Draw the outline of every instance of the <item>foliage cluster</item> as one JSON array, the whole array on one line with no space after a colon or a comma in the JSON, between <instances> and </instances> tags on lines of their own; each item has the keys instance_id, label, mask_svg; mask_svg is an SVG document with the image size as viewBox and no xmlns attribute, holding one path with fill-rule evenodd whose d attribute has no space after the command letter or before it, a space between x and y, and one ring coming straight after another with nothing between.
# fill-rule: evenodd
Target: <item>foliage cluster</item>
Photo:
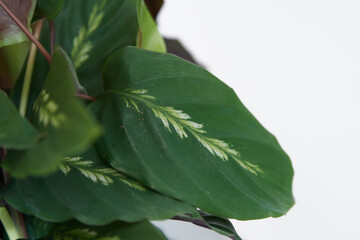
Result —
<instances>
[{"instance_id":1,"label":"foliage cluster","mask_svg":"<svg viewBox=\"0 0 360 240\"><path fill-rule=\"evenodd\" d=\"M291 187L293 172L290 160L277 141L251 114L240 101L232 89L201 67L167 52L167 45L170 52L183 56L187 54L178 42L162 39L154 20L162 4L161 0L0 0L0 135L2 178L0 197L3 201L0 210L0 215L5 231L2 237L11 239L82 239L117 240L146 239L161 240L167 238L149 221L168 219L186 221L211 229L232 239L241 239L227 218L245 220L283 216L294 203Z\"/></svg>"}]
</instances>

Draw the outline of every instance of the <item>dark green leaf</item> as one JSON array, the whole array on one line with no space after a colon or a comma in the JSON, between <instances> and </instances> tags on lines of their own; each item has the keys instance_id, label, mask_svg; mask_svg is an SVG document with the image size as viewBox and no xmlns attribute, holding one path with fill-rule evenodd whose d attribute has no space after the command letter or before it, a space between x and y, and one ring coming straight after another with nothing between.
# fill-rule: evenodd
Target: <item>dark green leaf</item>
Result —
<instances>
[{"instance_id":1,"label":"dark green leaf","mask_svg":"<svg viewBox=\"0 0 360 240\"><path fill-rule=\"evenodd\" d=\"M55 18L60 12L64 4L64 0L38 0L37 3L35 14L36 15L40 17L45 17L50 20Z\"/></svg>"},{"instance_id":2,"label":"dark green leaf","mask_svg":"<svg viewBox=\"0 0 360 240\"><path fill-rule=\"evenodd\" d=\"M24 42L8 46L0 48L0 89L11 89L17 80L26 59L30 45L30 42Z\"/></svg>"},{"instance_id":3,"label":"dark green leaf","mask_svg":"<svg viewBox=\"0 0 360 240\"><path fill-rule=\"evenodd\" d=\"M120 169L130 176L158 191L196 206L210 213L228 218L249 219L280 216L286 213L293 204L292 185L293 170L289 159L272 134L266 131L241 103L232 89L203 69L172 55L150 52L132 47L128 47L114 53L107 62L103 73L106 92L103 98L90 106L92 110L107 130L104 138L95 145L113 167Z\"/></svg>"},{"instance_id":4,"label":"dark green leaf","mask_svg":"<svg viewBox=\"0 0 360 240\"><path fill-rule=\"evenodd\" d=\"M24 213L32 215L48 221L57 222L75 218L86 224L95 225L102 225L117 220L133 222L149 219L166 219L180 214L190 213L191 215L196 214L196 210L186 204L155 192L128 178L117 170L104 163L97 154L94 148L83 155L65 159L59 171L50 176L42 178L29 178L25 180L13 180L2 190L1 197L12 206Z\"/></svg>"},{"instance_id":5,"label":"dark green leaf","mask_svg":"<svg viewBox=\"0 0 360 240\"><path fill-rule=\"evenodd\" d=\"M28 237L28 239L38 239L47 236L49 233L53 224L54 223L47 222L33 216L23 214L24 218L25 225Z\"/></svg>"},{"instance_id":6,"label":"dark green leaf","mask_svg":"<svg viewBox=\"0 0 360 240\"><path fill-rule=\"evenodd\" d=\"M53 57L50 69L44 87L39 96L34 107L35 118L38 123L38 127L43 133L44 139L32 148L25 151L9 151L2 166L10 172L15 177L25 177L29 175L43 175L52 172L61 164L62 158L83 151L100 135L101 131L100 127L96 124L92 117L81 103L75 96L75 90L74 83L77 81L75 72L70 60L61 48L57 48Z\"/></svg>"},{"instance_id":7,"label":"dark green leaf","mask_svg":"<svg viewBox=\"0 0 360 240\"><path fill-rule=\"evenodd\" d=\"M231 239L237 240L241 240L240 236L238 235L231 222L227 219L217 216L206 213L202 211L199 211L199 215L197 216L177 216L171 219L189 222L202 227L211 229L217 232L222 235L229 237Z\"/></svg>"},{"instance_id":8,"label":"dark green leaf","mask_svg":"<svg viewBox=\"0 0 360 240\"><path fill-rule=\"evenodd\" d=\"M95 97L103 92L103 88L101 78L101 68L107 57L115 50L121 47L129 45L135 45L138 28L136 3L137 5L137 0L65 0L63 9L59 15L54 21L56 32L56 42L61 45L71 58L74 64L79 79L81 83L86 89L88 94ZM40 82L44 77L44 68L46 68L46 61L43 57L38 55L35 68L34 79ZM42 33L41 41L43 45L49 47L49 30L45 26Z\"/></svg>"},{"instance_id":9,"label":"dark green leaf","mask_svg":"<svg viewBox=\"0 0 360 240\"><path fill-rule=\"evenodd\" d=\"M26 36L8 15L0 6L0 47L19 43L28 40ZM32 18L36 3L36 1L32 0L2 0L3 2L10 10L20 21L23 25L28 27L30 31L30 23Z\"/></svg>"},{"instance_id":10,"label":"dark green leaf","mask_svg":"<svg viewBox=\"0 0 360 240\"><path fill-rule=\"evenodd\" d=\"M137 39L137 46L144 49L156 51L161 52L166 52L166 46L164 40L160 34L157 28L157 26L149 11L146 6L144 0L138 0L137 7L138 18L139 26L139 31Z\"/></svg>"},{"instance_id":11,"label":"dark green leaf","mask_svg":"<svg viewBox=\"0 0 360 240\"><path fill-rule=\"evenodd\" d=\"M32 146L36 143L39 138L39 135L36 131L30 124L27 120L21 117L11 100L7 97L6 93L0 90L0 145L8 149L23 149L28 148Z\"/></svg>"},{"instance_id":12,"label":"dark green leaf","mask_svg":"<svg viewBox=\"0 0 360 240\"><path fill-rule=\"evenodd\" d=\"M140 222L136 223L132 223L116 222L106 226L98 227L84 225L75 221L72 221L64 223L54 225L48 237L41 238L41 240L166 240L166 238L160 230L147 221Z\"/></svg>"}]
</instances>

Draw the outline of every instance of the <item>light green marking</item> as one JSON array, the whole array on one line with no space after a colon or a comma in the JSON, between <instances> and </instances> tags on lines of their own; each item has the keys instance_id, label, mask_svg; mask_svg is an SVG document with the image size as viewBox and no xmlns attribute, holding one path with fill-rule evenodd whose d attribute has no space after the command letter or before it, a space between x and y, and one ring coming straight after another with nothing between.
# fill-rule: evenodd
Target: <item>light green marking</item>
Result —
<instances>
[{"instance_id":1,"label":"light green marking","mask_svg":"<svg viewBox=\"0 0 360 240\"><path fill-rule=\"evenodd\" d=\"M257 175L264 172L258 166L247 161L242 160L240 153L236 150L231 148L229 144L221 140L205 136L206 132L203 128L203 124L198 123L191 121L191 117L186 113L181 110L177 110L172 107L166 106L160 106L155 103L156 98L147 94L147 90L138 90L126 89L122 91L109 90L110 93L120 94L127 108L131 108L140 113L139 104L140 103L147 107L152 111L156 118L160 119L165 128L170 132L172 132L171 125L177 134L181 139L188 138L188 133L192 134L211 154L216 156L225 161L227 161L230 157L237 161L241 167L253 174Z\"/></svg>"},{"instance_id":2,"label":"light green marking","mask_svg":"<svg viewBox=\"0 0 360 240\"><path fill-rule=\"evenodd\" d=\"M63 163L60 167L60 169L66 176L70 172L72 167L78 170L81 174L95 183L99 182L106 187L114 182L113 178L117 179L121 181L131 187L141 191L145 191L145 188L138 183L134 181L127 178L122 173L117 170L113 168L93 168L94 162L85 160L82 160L82 157L65 157Z\"/></svg>"},{"instance_id":3,"label":"light green marking","mask_svg":"<svg viewBox=\"0 0 360 240\"><path fill-rule=\"evenodd\" d=\"M44 89L43 89L40 94L35 103L34 107L35 113L36 111L39 115L39 122L43 124L46 128L49 124L55 128L59 128L61 127L63 123L67 121L67 118L65 114L61 113L61 111L59 111L59 107L57 103L51 99L51 97L49 93Z\"/></svg>"},{"instance_id":4,"label":"light green marking","mask_svg":"<svg viewBox=\"0 0 360 240\"><path fill-rule=\"evenodd\" d=\"M87 26L81 26L77 36L73 39L73 47L71 53L71 57L74 64L75 69L77 69L89 58L89 54L93 47L92 42L88 39L93 32L98 29L101 23L105 13L103 10L108 0L102 0L101 3L95 4L93 8L88 21Z\"/></svg>"}]
</instances>

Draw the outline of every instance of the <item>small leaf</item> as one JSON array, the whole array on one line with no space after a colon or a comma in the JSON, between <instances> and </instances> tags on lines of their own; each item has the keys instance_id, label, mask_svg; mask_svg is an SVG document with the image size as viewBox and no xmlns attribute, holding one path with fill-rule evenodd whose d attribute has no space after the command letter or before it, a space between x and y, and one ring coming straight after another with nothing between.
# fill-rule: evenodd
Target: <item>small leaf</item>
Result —
<instances>
[{"instance_id":1,"label":"small leaf","mask_svg":"<svg viewBox=\"0 0 360 240\"><path fill-rule=\"evenodd\" d=\"M14 22L0 6L0 47L19 43L24 41L28 41L28 38L26 36ZM30 24L35 9L36 1L32 0L2 0L3 2L10 10L20 21L25 27L26 25L31 32Z\"/></svg>"},{"instance_id":2,"label":"small leaf","mask_svg":"<svg viewBox=\"0 0 360 240\"><path fill-rule=\"evenodd\" d=\"M176 215L181 215L188 213L192 215L197 213L195 209L182 202L170 198L146 188L140 183L128 178L125 174L103 162L98 155L95 149L92 148L86 153L76 157L70 157L65 160L59 171L50 176L42 178L28 178L25 180L13 180L2 189L0 196L13 207L27 214L32 215L47 221L56 222L64 221L74 218L86 224L93 225L101 225L109 223L116 220L120 220L128 222L134 222L143 220L164 219L170 218Z\"/></svg>"},{"instance_id":3,"label":"small leaf","mask_svg":"<svg viewBox=\"0 0 360 240\"><path fill-rule=\"evenodd\" d=\"M197 216L177 216L171 219L189 222L202 227L209 228L220 234L230 238L230 239L237 240L241 240L240 236L237 233L231 222L228 219L213 215L204 212L199 210L199 215Z\"/></svg>"},{"instance_id":4,"label":"small leaf","mask_svg":"<svg viewBox=\"0 0 360 240\"><path fill-rule=\"evenodd\" d=\"M101 134L101 128L97 125L92 117L86 110L82 103L75 97L75 90L74 83L77 81L75 72L70 60L61 48L57 48L53 57L50 69L43 89L38 97L34 107L34 115L39 129L45 137L37 145L30 149L25 151L9 151L2 166L10 172L15 177L25 177L29 175L37 176L47 174L56 170L63 160L63 157L83 151Z\"/></svg>"},{"instance_id":5,"label":"small leaf","mask_svg":"<svg viewBox=\"0 0 360 240\"><path fill-rule=\"evenodd\" d=\"M65 223L55 224L47 237L41 238L41 240L166 240L166 238L160 230L147 221L137 222L139 223L133 223L117 222L104 226L100 227L90 226L84 225L76 221L70 221Z\"/></svg>"},{"instance_id":6,"label":"small leaf","mask_svg":"<svg viewBox=\"0 0 360 240\"><path fill-rule=\"evenodd\" d=\"M162 193L198 207L209 213L229 218L250 219L281 216L287 212L294 202L291 189L293 173L291 162L274 137L266 130L259 123L241 103L233 90L202 68L172 55L147 51L132 47L126 47L114 53L104 67L103 76L106 91L103 98L91 104L90 108L107 130L104 136L95 144L98 150L113 167L125 170L129 176Z\"/></svg>"},{"instance_id":7,"label":"small leaf","mask_svg":"<svg viewBox=\"0 0 360 240\"><path fill-rule=\"evenodd\" d=\"M166 47L164 39L163 39L158 30L156 24L143 0L137 0L137 10L138 14L139 30L137 40L137 46L144 49L156 51L161 52L166 52Z\"/></svg>"},{"instance_id":8,"label":"small leaf","mask_svg":"<svg viewBox=\"0 0 360 240\"><path fill-rule=\"evenodd\" d=\"M7 96L6 93L0 90L0 145L8 149L25 149L30 147L34 145L39 139L39 135L36 131L30 124L27 120L21 117L15 106Z\"/></svg>"},{"instance_id":9,"label":"small leaf","mask_svg":"<svg viewBox=\"0 0 360 240\"><path fill-rule=\"evenodd\" d=\"M35 15L39 17L45 17L49 20L51 20L55 18L61 11L62 8L64 4L64 0L38 0L35 12Z\"/></svg>"}]
</instances>

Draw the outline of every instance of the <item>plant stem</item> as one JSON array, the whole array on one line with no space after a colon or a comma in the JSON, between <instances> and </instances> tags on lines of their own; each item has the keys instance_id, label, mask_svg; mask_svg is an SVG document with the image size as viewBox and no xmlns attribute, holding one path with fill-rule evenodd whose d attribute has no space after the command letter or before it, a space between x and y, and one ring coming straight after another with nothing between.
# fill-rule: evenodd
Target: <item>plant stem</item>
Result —
<instances>
[{"instance_id":1,"label":"plant stem","mask_svg":"<svg viewBox=\"0 0 360 240\"><path fill-rule=\"evenodd\" d=\"M25 75L23 85L20 102L19 111L22 116L25 117L26 113L27 103L28 105L28 99L30 88L32 75L36 57L36 53L37 49L35 44L32 44L31 47L28 59ZM40 21L36 23L35 27L34 32L35 37L38 38L40 35L42 27L44 20L40 20Z\"/></svg>"},{"instance_id":2,"label":"plant stem","mask_svg":"<svg viewBox=\"0 0 360 240\"><path fill-rule=\"evenodd\" d=\"M39 50L44 56L48 61L50 64L51 62L51 56L37 39L35 36L31 34L31 33L11 11L2 1L3 0L0 0L0 5L9 16L27 37L36 45Z\"/></svg>"},{"instance_id":3,"label":"plant stem","mask_svg":"<svg viewBox=\"0 0 360 240\"><path fill-rule=\"evenodd\" d=\"M21 235L16 228L14 223L7 210L5 207L0 207L0 219L8 236L10 240L16 240L22 237L21 236Z\"/></svg>"},{"instance_id":4,"label":"plant stem","mask_svg":"<svg viewBox=\"0 0 360 240\"><path fill-rule=\"evenodd\" d=\"M76 97L92 101L96 101L96 98L85 94L77 93L76 92Z\"/></svg>"},{"instance_id":5,"label":"plant stem","mask_svg":"<svg viewBox=\"0 0 360 240\"><path fill-rule=\"evenodd\" d=\"M50 20L49 22L50 38L51 52L51 56L53 56L55 44L55 25L53 20Z\"/></svg>"}]
</instances>

